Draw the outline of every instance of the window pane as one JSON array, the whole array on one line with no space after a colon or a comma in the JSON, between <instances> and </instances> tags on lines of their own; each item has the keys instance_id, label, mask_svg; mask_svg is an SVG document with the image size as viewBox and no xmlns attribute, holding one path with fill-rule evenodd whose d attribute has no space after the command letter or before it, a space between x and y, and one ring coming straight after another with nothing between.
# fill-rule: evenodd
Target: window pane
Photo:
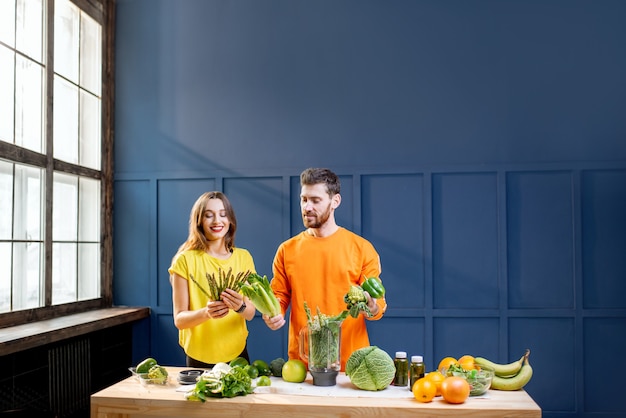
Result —
<instances>
[{"instance_id":1,"label":"window pane","mask_svg":"<svg viewBox=\"0 0 626 418\"><path fill-rule=\"evenodd\" d=\"M84 241L99 242L100 234L100 212L101 208L100 201L100 181L96 180L82 178L79 182L80 189L79 192L79 214L78 218L79 234L78 241Z\"/></svg>"},{"instance_id":2,"label":"window pane","mask_svg":"<svg viewBox=\"0 0 626 418\"><path fill-rule=\"evenodd\" d=\"M16 49L24 53L24 54L40 63L42 62L43 52L43 9L42 0L17 0L16 9Z\"/></svg>"},{"instance_id":3,"label":"window pane","mask_svg":"<svg viewBox=\"0 0 626 418\"><path fill-rule=\"evenodd\" d=\"M14 238L18 240L43 241L42 227L43 199L43 172L41 169L15 164L14 193L14 207L13 216Z\"/></svg>"},{"instance_id":4,"label":"window pane","mask_svg":"<svg viewBox=\"0 0 626 418\"><path fill-rule=\"evenodd\" d=\"M33 308L43 306L43 293L42 256L43 252L41 243L29 242L31 243L13 243L13 310L19 310Z\"/></svg>"},{"instance_id":5,"label":"window pane","mask_svg":"<svg viewBox=\"0 0 626 418\"><path fill-rule=\"evenodd\" d=\"M11 309L11 250L12 246L11 243L4 243L0 242L0 312L9 312Z\"/></svg>"},{"instance_id":6,"label":"window pane","mask_svg":"<svg viewBox=\"0 0 626 418\"><path fill-rule=\"evenodd\" d=\"M79 279L78 288L78 300L92 299L99 297L100 291L100 244L78 244L78 249L79 253L78 264Z\"/></svg>"},{"instance_id":7,"label":"window pane","mask_svg":"<svg viewBox=\"0 0 626 418\"><path fill-rule=\"evenodd\" d=\"M14 142L13 128L14 128L14 72L15 65L14 56L14 52L5 47L0 44L0 73L3 77L0 77L0 140L11 143ZM0 4L7 2L0 0Z\"/></svg>"},{"instance_id":8,"label":"window pane","mask_svg":"<svg viewBox=\"0 0 626 418\"><path fill-rule=\"evenodd\" d=\"M78 85L79 42L79 10L67 0L55 1L55 23L54 68L55 72L62 75Z\"/></svg>"},{"instance_id":9,"label":"window pane","mask_svg":"<svg viewBox=\"0 0 626 418\"><path fill-rule=\"evenodd\" d=\"M52 304L58 304L72 302L76 301L76 285L77 281L76 276L76 258L77 244L73 243L54 243L52 248L53 254L53 275Z\"/></svg>"},{"instance_id":10,"label":"window pane","mask_svg":"<svg viewBox=\"0 0 626 418\"><path fill-rule=\"evenodd\" d=\"M80 51L80 86L88 90L97 96L101 96L101 65L102 49L101 26L85 13L81 13Z\"/></svg>"},{"instance_id":11,"label":"window pane","mask_svg":"<svg viewBox=\"0 0 626 418\"><path fill-rule=\"evenodd\" d=\"M53 241L77 241L78 196L78 178L74 176L59 173L55 171L53 181Z\"/></svg>"},{"instance_id":12,"label":"window pane","mask_svg":"<svg viewBox=\"0 0 626 418\"><path fill-rule=\"evenodd\" d=\"M0 160L0 196L3 196L0 200L0 240L9 240L13 237L11 233L13 221L12 213L13 199L13 172L12 174L13 164Z\"/></svg>"},{"instance_id":13,"label":"window pane","mask_svg":"<svg viewBox=\"0 0 626 418\"><path fill-rule=\"evenodd\" d=\"M0 143L12 143L18 148L4 147L0 152L0 313L43 308L46 300L56 305L101 297L102 261L102 202L103 182L90 172L80 175L70 173L72 167L53 172L51 196L46 196L46 175L58 160L99 171L102 165L103 120L102 115L102 84L104 26L98 18L94 19L78 7L75 0L0 0ZM45 155L48 129L52 129L53 159L27 158L28 165L21 162L22 149ZM54 34L48 37L47 25L54 18ZM98 8L102 5L97 1L78 2ZM46 114L48 105L54 109L49 120ZM47 57L53 57L54 66L47 66ZM54 97L47 96L48 91L54 91ZM53 237L45 236L48 229Z\"/></svg>"},{"instance_id":14,"label":"window pane","mask_svg":"<svg viewBox=\"0 0 626 418\"><path fill-rule=\"evenodd\" d=\"M80 159L79 164L98 170L100 170L101 126L100 100L91 94L81 90L80 95Z\"/></svg>"},{"instance_id":15,"label":"window pane","mask_svg":"<svg viewBox=\"0 0 626 418\"><path fill-rule=\"evenodd\" d=\"M54 127L53 131L54 139L54 157L61 160L71 163L78 163L78 88L65 80L55 75L54 94Z\"/></svg>"},{"instance_id":16,"label":"window pane","mask_svg":"<svg viewBox=\"0 0 626 418\"><path fill-rule=\"evenodd\" d=\"M43 136L42 137L43 129L43 70L41 66L20 56L16 56L15 93L15 144L37 152L42 152Z\"/></svg>"},{"instance_id":17,"label":"window pane","mask_svg":"<svg viewBox=\"0 0 626 418\"><path fill-rule=\"evenodd\" d=\"M14 48L15 32L15 2L12 0L0 0L0 41L5 43Z\"/></svg>"}]
</instances>

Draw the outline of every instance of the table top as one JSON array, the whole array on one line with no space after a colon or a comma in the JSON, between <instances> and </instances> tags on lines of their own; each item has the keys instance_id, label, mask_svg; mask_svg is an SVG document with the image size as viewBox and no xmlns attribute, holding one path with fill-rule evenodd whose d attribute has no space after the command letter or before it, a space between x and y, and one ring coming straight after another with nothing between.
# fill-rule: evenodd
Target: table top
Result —
<instances>
[{"instance_id":1,"label":"table top","mask_svg":"<svg viewBox=\"0 0 626 418\"><path fill-rule=\"evenodd\" d=\"M167 385L143 385L133 376L91 395L91 417L146 417L150 416L169 417L204 417L208 416L233 417L254 416L255 418L305 416L321 417L374 416L390 416L399 417L408 416L451 417L455 416L488 418L503 417L518 417L541 418L541 409L524 390L514 391L502 391L490 390L483 396L469 398L464 404L452 405L437 396L431 403L421 403L415 400L409 389L391 386L384 390L376 392L360 390L351 384L348 378L342 373L338 376L337 385L330 387L313 386L310 374L304 383L289 383L272 376L272 385L268 387L258 387L253 394L232 398L210 399L203 403L185 400L185 392L192 387L183 387L177 383L178 372L187 368L175 367L166 367L171 377Z\"/></svg>"}]
</instances>

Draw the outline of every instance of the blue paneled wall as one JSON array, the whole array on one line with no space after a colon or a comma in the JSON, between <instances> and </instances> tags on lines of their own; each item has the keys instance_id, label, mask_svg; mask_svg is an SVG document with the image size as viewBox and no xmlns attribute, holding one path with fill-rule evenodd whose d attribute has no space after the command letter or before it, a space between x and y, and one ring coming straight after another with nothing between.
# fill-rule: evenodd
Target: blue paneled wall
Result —
<instances>
[{"instance_id":1,"label":"blue paneled wall","mask_svg":"<svg viewBox=\"0 0 626 418\"><path fill-rule=\"evenodd\" d=\"M429 370L444 356L479 355L503 362L513 361L529 347L535 375L526 388L541 407L544 417L620 417L626 414L616 374L607 369L607 359L620 359L626 351L626 63L626 1L559 0L547 1L452 0L448 1L356 0L300 2L289 0L118 0L114 231L114 303L152 307L151 324L135 329L135 357L156 356L161 363L184 364L172 318L171 292L167 271L170 259L187 236L189 209L199 194L208 190L223 190L232 200L238 219L237 245L251 250L258 271L271 277L271 261L279 243L302 230L298 200L300 171L309 166L329 166L342 179L342 203L337 212L338 223L370 239L380 252L389 308L383 320L368 324L372 342L391 353L401 349L424 356ZM249 323L251 356L269 360L286 354L286 330L271 332L258 317Z\"/></svg>"}]
</instances>

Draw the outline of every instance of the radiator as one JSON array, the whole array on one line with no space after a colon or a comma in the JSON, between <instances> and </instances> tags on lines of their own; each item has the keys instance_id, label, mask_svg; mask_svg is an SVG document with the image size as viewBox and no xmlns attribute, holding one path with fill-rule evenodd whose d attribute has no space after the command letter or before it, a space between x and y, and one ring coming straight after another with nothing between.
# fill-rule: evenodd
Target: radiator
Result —
<instances>
[{"instance_id":1,"label":"radiator","mask_svg":"<svg viewBox=\"0 0 626 418\"><path fill-rule=\"evenodd\" d=\"M82 411L89 411L91 387L90 358L90 339L80 339L71 341L48 350L50 408L57 418L71 417Z\"/></svg>"}]
</instances>

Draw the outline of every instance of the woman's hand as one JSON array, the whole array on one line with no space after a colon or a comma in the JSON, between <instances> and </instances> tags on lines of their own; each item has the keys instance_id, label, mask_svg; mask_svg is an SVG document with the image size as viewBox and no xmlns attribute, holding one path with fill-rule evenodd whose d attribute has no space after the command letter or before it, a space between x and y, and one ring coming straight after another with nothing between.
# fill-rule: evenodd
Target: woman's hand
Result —
<instances>
[{"instance_id":1,"label":"woman's hand","mask_svg":"<svg viewBox=\"0 0 626 418\"><path fill-rule=\"evenodd\" d=\"M228 314L230 308L222 301L209 301L206 306L207 312L207 316L212 319L218 319L223 317Z\"/></svg>"},{"instance_id":2,"label":"woman's hand","mask_svg":"<svg viewBox=\"0 0 626 418\"><path fill-rule=\"evenodd\" d=\"M239 310L242 306L244 302L243 295L242 295L235 291L227 288L221 294L221 299L224 304L230 309L235 311Z\"/></svg>"}]
</instances>

